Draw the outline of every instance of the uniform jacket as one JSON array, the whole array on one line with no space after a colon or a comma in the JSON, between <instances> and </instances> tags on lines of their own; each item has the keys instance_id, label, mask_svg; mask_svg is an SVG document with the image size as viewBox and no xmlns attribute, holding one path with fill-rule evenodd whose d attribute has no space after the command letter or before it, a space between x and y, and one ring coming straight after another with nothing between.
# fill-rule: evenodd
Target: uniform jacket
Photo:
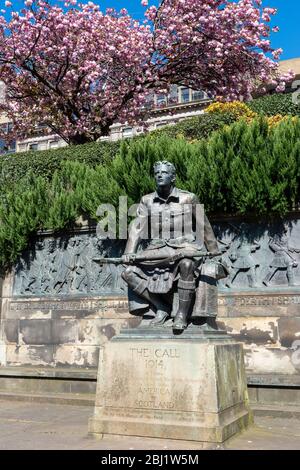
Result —
<instances>
[{"instance_id":1,"label":"uniform jacket","mask_svg":"<svg viewBox=\"0 0 300 470\"><path fill-rule=\"evenodd\" d=\"M151 240L147 249L162 248L168 246L174 248L186 248L191 247L201 249L205 246L208 252L218 251L218 245L211 226L205 214L203 207L195 194L174 187L167 199L165 200L156 192L143 196L137 210L137 216L131 224L127 244L125 249L125 253L136 253L139 243L143 240Z\"/></svg>"}]
</instances>

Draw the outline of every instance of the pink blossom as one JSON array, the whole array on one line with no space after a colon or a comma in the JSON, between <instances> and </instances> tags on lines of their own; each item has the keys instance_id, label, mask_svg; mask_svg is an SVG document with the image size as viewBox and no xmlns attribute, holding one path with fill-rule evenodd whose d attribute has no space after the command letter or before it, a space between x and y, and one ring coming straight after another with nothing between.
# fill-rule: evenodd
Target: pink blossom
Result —
<instances>
[{"instance_id":1,"label":"pink blossom","mask_svg":"<svg viewBox=\"0 0 300 470\"><path fill-rule=\"evenodd\" d=\"M283 49L280 48L275 50L272 53L273 57L276 59L278 59L283 52Z\"/></svg>"},{"instance_id":2,"label":"pink blossom","mask_svg":"<svg viewBox=\"0 0 300 470\"><path fill-rule=\"evenodd\" d=\"M247 98L257 87L272 82L280 91L293 77L291 71L281 77L277 61L282 49L273 50L270 41L270 19L277 11L272 8L261 8L261 0L161 0L157 6L148 4L148 0L142 0L145 9L145 19L140 22L130 17L126 9L122 8L119 13L112 7L103 12L91 1L81 4L73 0L65 0L67 7L60 3L52 5L43 0L26 0L22 13L12 12L10 21L0 14L0 47L1 53L0 76L6 87L6 100L0 103L0 111L5 112L14 123L14 136L23 137L39 123L45 123L68 142L77 143L94 140L108 133L110 125L117 122L140 123L147 117L142 105L151 92L167 92L170 84L179 83L196 90L200 89L225 100ZM6 1L6 6L11 6L11 2ZM276 61L270 58L271 53Z\"/></svg>"}]
</instances>

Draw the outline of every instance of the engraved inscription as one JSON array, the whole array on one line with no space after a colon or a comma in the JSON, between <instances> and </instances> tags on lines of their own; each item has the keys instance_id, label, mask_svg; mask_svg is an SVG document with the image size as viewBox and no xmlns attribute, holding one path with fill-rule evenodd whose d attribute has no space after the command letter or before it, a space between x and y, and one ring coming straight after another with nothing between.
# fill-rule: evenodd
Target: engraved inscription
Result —
<instances>
[{"instance_id":1,"label":"engraved inscription","mask_svg":"<svg viewBox=\"0 0 300 470\"><path fill-rule=\"evenodd\" d=\"M145 408L171 409L175 409L175 403L171 399L171 391L167 386L147 387L141 385L138 390L138 397L135 402L135 406Z\"/></svg>"},{"instance_id":2,"label":"engraved inscription","mask_svg":"<svg viewBox=\"0 0 300 470\"><path fill-rule=\"evenodd\" d=\"M172 402L167 402L151 400L136 400L135 405L142 408L148 408L155 409L153 408L164 409L173 409L175 408L175 404Z\"/></svg>"},{"instance_id":3,"label":"engraved inscription","mask_svg":"<svg viewBox=\"0 0 300 470\"><path fill-rule=\"evenodd\" d=\"M218 306L234 306L238 307L255 306L270 306L275 305L282 306L287 305L300 304L300 296L259 296L255 297L247 296L237 296L229 298L218 298Z\"/></svg>"},{"instance_id":4,"label":"engraved inscription","mask_svg":"<svg viewBox=\"0 0 300 470\"><path fill-rule=\"evenodd\" d=\"M131 354L132 359L137 358L146 358L144 359L150 358L153 360L157 359L156 358L160 359L167 358L178 358L180 357L179 352L177 349L173 348L152 348L154 349L148 348L130 348Z\"/></svg>"},{"instance_id":5,"label":"engraved inscription","mask_svg":"<svg viewBox=\"0 0 300 470\"><path fill-rule=\"evenodd\" d=\"M162 386L154 387L145 387L141 385L138 390L139 395L140 394L144 394L144 393L148 394L152 394L157 395L157 394L162 395L169 395L171 394L171 390L167 387Z\"/></svg>"},{"instance_id":6,"label":"engraved inscription","mask_svg":"<svg viewBox=\"0 0 300 470\"><path fill-rule=\"evenodd\" d=\"M155 371L159 372L166 367L169 360L173 361L180 358L180 353L178 349L174 348L130 348L131 358L134 360L142 360L147 371L147 368L152 375ZM175 409L175 403L172 399L172 392L169 387L161 385L151 387L140 384L138 389L137 398L134 403L136 407L142 408L159 409Z\"/></svg>"},{"instance_id":7,"label":"engraved inscription","mask_svg":"<svg viewBox=\"0 0 300 470\"><path fill-rule=\"evenodd\" d=\"M127 308L127 301L113 301L91 300L75 302L61 300L56 302L43 301L39 302L33 301L23 302L10 302L10 310L14 311L33 310L74 310L97 309L106 309L110 308L117 309L123 309Z\"/></svg>"}]
</instances>

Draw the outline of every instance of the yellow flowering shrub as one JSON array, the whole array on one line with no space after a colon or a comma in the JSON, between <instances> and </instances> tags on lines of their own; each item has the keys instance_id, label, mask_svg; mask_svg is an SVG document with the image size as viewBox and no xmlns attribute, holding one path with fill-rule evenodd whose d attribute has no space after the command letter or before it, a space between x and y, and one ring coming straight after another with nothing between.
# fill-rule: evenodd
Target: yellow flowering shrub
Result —
<instances>
[{"instance_id":1,"label":"yellow flowering shrub","mask_svg":"<svg viewBox=\"0 0 300 470\"><path fill-rule=\"evenodd\" d=\"M298 116L294 116L292 117L288 115L284 115L279 114L272 116L266 118L268 123L269 128L271 128L275 127L279 124L284 121L290 120L291 122L295 123L299 120Z\"/></svg>"},{"instance_id":2,"label":"yellow flowering shrub","mask_svg":"<svg viewBox=\"0 0 300 470\"><path fill-rule=\"evenodd\" d=\"M217 113L220 114L224 114L229 113L234 116L238 120L243 119L250 123L260 115L253 111L245 103L238 101L233 102L215 102L208 106L205 110L206 113L213 114ZM294 116L277 114L272 116L264 116L267 122L270 130L278 125L282 122L286 120L290 120L295 123L299 119L298 116Z\"/></svg>"},{"instance_id":3,"label":"yellow flowering shrub","mask_svg":"<svg viewBox=\"0 0 300 470\"><path fill-rule=\"evenodd\" d=\"M208 113L230 113L236 116L237 120L243 118L249 120L253 120L258 115L250 109L245 103L238 101L234 101L232 102L215 102L208 106L205 110Z\"/></svg>"},{"instance_id":4,"label":"yellow flowering shrub","mask_svg":"<svg viewBox=\"0 0 300 470\"><path fill-rule=\"evenodd\" d=\"M285 117L279 114L272 116L266 118L268 123L269 128L270 127L273 127L277 125L283 121Z\"/></svg>"}]
</instances>

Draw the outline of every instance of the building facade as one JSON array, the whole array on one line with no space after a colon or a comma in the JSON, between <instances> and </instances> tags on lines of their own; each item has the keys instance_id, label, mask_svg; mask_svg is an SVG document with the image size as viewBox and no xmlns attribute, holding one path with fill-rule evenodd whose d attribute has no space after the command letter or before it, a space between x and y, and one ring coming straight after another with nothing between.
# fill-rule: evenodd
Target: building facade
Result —
<instances>
[{"instance_id":1,"label":"building facade","mask_svg":"<svg viewBox=\"0 0 300 470\"><path fill-rule=\"evenodd\" d=\"M210 98L205 92L193 90L187 87L171 85L169 94L153 94L146 105L149 110L149 117L144 124L135 126L117 123L111 126L109 136L103 137L100 140L116 140L133 137L142 133L155 130L167 125L174 125L182 120L202 114L210 102ZM27 139L16 141L0 140L0 155L18 152L45 150L53 149L66 146L67 144L60 136L53 134L46 134L37 130L36 135ZM280 64L280 70L285 73L292 69L296 73L294 84L288 84L287 88L287 92L300 89L300 58L296 58L283 61ZM12 125L6 116L0 114L0 126L4 131L8 133ZM4 92L4 87L0 84L0 99Z\"/></svg>"},{"instance_id":2,"label":"building facade","mask_svg":"<svg viewBox=\"0 0 300 470\"><path fill-rule=\"evenodd\" d=\"M205 108L210 102L207 94L201 91L195 91L186 87L179 87L174 84L171 88L169 95L153 95L147 104L150 116L142 126L133 126L126 124L121 124L117 123L111 126L109 136L101 138L101 140L118 140L124 138L129 138L140 134L146 131L151 131L167 125L175 124L180 121L203 113ZM53 134L45 134L44 129L42 133L37 130L36 135L26 139L9 142L5 139L0 140L0 154L5 154L30 151L46 150L58 148L68 145L60 136ZM10 129L12 124L6 116L2 115L0 118L0 125L7 133Z\"/></svg>"}]
</instances>

